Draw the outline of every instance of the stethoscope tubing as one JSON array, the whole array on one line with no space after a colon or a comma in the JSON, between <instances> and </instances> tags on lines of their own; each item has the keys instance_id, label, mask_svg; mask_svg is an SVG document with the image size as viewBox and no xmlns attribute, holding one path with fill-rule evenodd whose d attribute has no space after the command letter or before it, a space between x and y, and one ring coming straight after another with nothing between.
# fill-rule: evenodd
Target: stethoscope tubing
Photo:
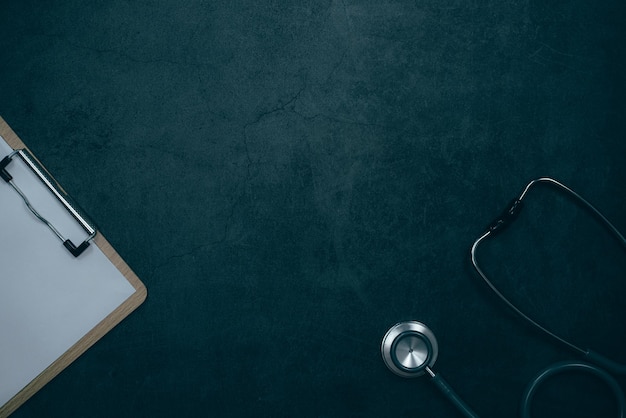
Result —
<instances>
[{"instance_id":1,"label":"stethoscope tubing","mask_svg":"<svg viewBox=\"0 0 626 418\"><path fill-rule=\"evenodd\" d=\"M545 183L554 186L575 198L600 219L626 249L626 239L611 222L584 198L563 184L549 177L541 177L528 183L519 197L513 200L508 207L471 246L470 254L473 267L484 282L506 306L536 329L572 350L594 364L578 361L558 362L544 369L530 382L525 391L520 406L521 418L530 418L530 411L533 398L539 386L552 375L568 372L582 372L591 373L605 382L611 390L617 400L618 418L625 418L626 410L626 398L618 383L609 373L597 366L601 366L615 374L626 375L626 366L588 349L583 349L552 332L535 321L523 312L503 295L486 275L479 265L476 254L480 244L488 238L498 234L514 221L523 207L523 201L534 185ZM463 400L441 376L432 370L438 351L436 339L433 333L422 323L415 321L407 321L393 326L384 337L381 346L382 357L388 368L397 375L404 377L416 377L427 374L442 394L451 401L466 418L478 418L477 414ZM399 361L395 354L400 346L399 340L408 336L421 344L402 344L402 354L410 353L407 361ZM414 363L414 356L419 350L421 363Z\"/></svg>"},{"instance_id":2,"label":"stethoscope tubing","mask_svg":"<svg viewBox=\"0 0 626 418\"><path fill-rule=\"evenodd\" d=\"M553 364L540 372L530 383L526 389L522 398L520 409L520 418L531 418L531 406L533 398L539 386L546 380L554 375L569 372L584 372L593 374L603 380L611 390L617 403L618 411L618 418L623 418L626 410L626 399L623 392L615 379L608 373L604 370L594 365L584 362L568 361Z\"/></svg>"},{"instance_id":3,"label":"stethoscope tubing","mask_svg":"<svg viewBox=\"0 0 626 418\"><path fill-rule=\"evenodd\" d=\"M626 239L608 219L588 201L568 187L554 179L547 177L541 177L528 183L518 198L512 201L510 206L505 210L471 246L470 256L473 267L487 286L497 295L500 300L514 312L538 330L577 353L585 357L590 361L605 367L618 374L626 374L626 366L613 361L591 350L582 348L568 341L545 328L520 310L499 291L478 264L476 253L479 245L488 238L500 233L514 221L523 207L523 201L533 186L542 183L547 183L569 194L582 204L601 220L604 225L611 231L624 247L626 247Z\"/></svg>"},{"instance_id":4,"label":"stethoscope tubing","mask_svg":"<svg viewBox=\"0 0 626 418\"><path fill-rule=\"evenodd\" d=\"M431 378L431 380L444 396L456 406L457 410L461 413L467 418L480 418L471 408L453 389L448 383L440 374L436 373L431 369L427 366L426 371Z\"/></svg>"},{"instance_id":5,"label":"stethoscope tubing","mask_svg":"<svg viewBox=\"0 0 626 418\"><path fill-rule=\"evenodd\" d=\"M513 200L509 206L487 229L473 244L470 251L470 256L473 267L484 282L499 299L515 313L536 329L590 361L616 374L626 375L626 365L614 361L589 349L584 349L570 342L547 329L524 313L499 291L479 266L476 255L478 246L488 238L498 234L514 221L523 207L523 201L527 196L532 187L541 183L549 184L567 193L592 212L614 235L626 249L626 239L604 215L580 195L568 187L554 179L547 177L541 177L528 183L518 198ZM614 378L604 370L592 364L574 361L556 363L543 370L531 381L524 394L521 404L521 418L530 418L530 407L534 395L540 384L553 375L564 372L577 371L589 372L604 380L614 394L618 404L619 417L624 418L626 409L626 401L622 390Z\"/></svg>"},{"instance_id":6,"label":"stethoscope tubing","mask_svg":"<svg viewBox=\"0 0 626 418\"><path fill-rule=\"evenodd\" d=\"M473 244L471 251L471 260L474 268L484 282L498 297L504 304L516 314L526 321L541 332L545 334L574 351L581 355L585 355L587 351L562 338L547 329L528 316L518 308L506 297L500 292L486 275L480 267L476 259L476 250L479 244L489 236L491 232L487 231L479 238Z\"/></svg>"}]
</instances>

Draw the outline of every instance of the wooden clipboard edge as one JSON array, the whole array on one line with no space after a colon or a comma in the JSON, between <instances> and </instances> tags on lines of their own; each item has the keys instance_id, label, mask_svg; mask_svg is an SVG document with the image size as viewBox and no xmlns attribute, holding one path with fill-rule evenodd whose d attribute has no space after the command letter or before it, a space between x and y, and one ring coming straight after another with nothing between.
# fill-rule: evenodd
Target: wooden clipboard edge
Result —
<instances>
[{"instance_id":1,"label":"wooden clipboard edge","mask_svg":"<svg viewBox=\"0 0 626 418\"><path fill-rule=\"evenodd\" d=\"M144 302L147 296L147 290L145 286L99 231L93 241L136 290L125 301L42 372L4 405L0 406L0 418L8 417L12 413L74 361L96 342ZM0 116L0 134L13 149L26 148L24 144L4 120Z\"/></svg>"},{"instance_id":2,"label":"wooden clipboard edge","mask_svg":"<svg viewBox=\"0 0 626 418\"><path fill-rule=\"evenodd\" d=\"M6 143L14 149L20 148L24 148L25 146L24 144L1 116L0 117L0 135L5 139Z\"/></svg>"}]
</instances>

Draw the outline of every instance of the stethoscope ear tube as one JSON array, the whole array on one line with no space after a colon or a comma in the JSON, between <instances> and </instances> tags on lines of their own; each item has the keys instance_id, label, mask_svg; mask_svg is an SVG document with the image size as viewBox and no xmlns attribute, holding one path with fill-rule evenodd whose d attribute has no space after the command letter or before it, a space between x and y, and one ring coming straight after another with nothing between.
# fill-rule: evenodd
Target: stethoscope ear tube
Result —
<instances>
[{"instance_id":1,"label":"stethoscope ear tube","mask_svg":"<svg viewBox=\"0 0 626 418\"><path fill-rule=\"evenodd\" d=\"M471 262L475 270L485 283L496 295L503 302L514 312L528 323L544 334L583 356L589 361L602 366L617 374L626 374L626 365L618 363L590 350L586 350L570 342L547 329L528 316L506 298L495 286L479 266L477 259L477 249L483 241L500 233L517 218L523 206L523 201L533 186L543 183L554 187L572 197L595 215L622 245L626 246L626 239L612 223L597 209L580 195L565 185L549 177L541 177L528 183L518 198L512 200L500 216L493 221L486 230L473 244L470 251Z\"/></svg>"},{"instance_id":2,"label":"stethoscope ear tube","mask_svg":"<svg viewBox=\"0 0 626 418\"><path fill-rule=\"evenodd\" d=\"M530 189L536 184L545 183L554 186L574 198L585 207L591 211L617 239L620 243L626 247L626 239L609 220L584 198L563 184L551 178L544 177L531 181L518 198L513 200L497 219L492 222L482 236L477 239L472 246L470 252L472 265L484 282L498 297L502 301L518 315L541 332L566 346L581 355L594 365L583 362L566 362L554 364L541 372L529 385L522 400L521 413L522 418L530 418L530 405L534 394L540 383L554 374L571 371L579 371L592 373L606 382L614 394L618 402L619 417L624 418L626 407L626 399L618 383L605 371L596 366L597 365L615 374L626 375L626 365L619 363L591 350L585 350L557 335L540 325L524 313L507 299L493 284L478 265L476 254L479 244L489 237L496 235L510 225L517 217L523 206L523 201Z\"/></svg>"}]
</instances>

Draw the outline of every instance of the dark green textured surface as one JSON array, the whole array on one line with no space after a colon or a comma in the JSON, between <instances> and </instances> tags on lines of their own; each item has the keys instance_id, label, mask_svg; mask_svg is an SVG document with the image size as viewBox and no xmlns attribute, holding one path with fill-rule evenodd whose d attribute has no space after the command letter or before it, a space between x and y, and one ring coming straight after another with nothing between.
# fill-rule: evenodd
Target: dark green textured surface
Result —
<instances>
[{"instance_id":1,"label":"dark green textured surface","mask_svg":"<svg viewBox=\"0 0 626 418\"><path fill-rule=\"evenodd\" d=\"M111 1L2 1L0 11L0 113L103 230L104 234L149 288L145 304L23 406L14 416L172 416L443 417L456 413L426 380L406 381L392 375L380 360L379 342L390 325L411 318L427 323L438 337L441 351L436 367L482 417L514 417L525 385L545 365L574 356L528 328L506 311L470 272L467 249L485 226L532 177L556 176L596 204L622 231L626 231L626 8L622 1L499 2L277 1ZM534 193L518 224L480 252L486 268L507 294L545 324L580 344L625 360L625 252L569 200L544 188ZM599 383L572 378L556 382L537 398L538 416L614 416L614 407ZM559 409L564 398L573 405Z\"/></svg>"}]
</instances>

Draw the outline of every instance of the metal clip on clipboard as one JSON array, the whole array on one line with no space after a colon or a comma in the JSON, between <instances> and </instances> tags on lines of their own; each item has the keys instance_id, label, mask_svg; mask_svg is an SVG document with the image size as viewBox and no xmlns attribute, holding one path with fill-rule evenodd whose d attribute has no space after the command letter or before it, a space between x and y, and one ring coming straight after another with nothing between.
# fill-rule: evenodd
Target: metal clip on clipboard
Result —
<instances>
[{"instance_id":1,"label":"metal clip on clipboard","mask_svg":"<svg viewBox=\"0 0 626 418\"><path fill-rule=\"evenodd\" d=\"M70 253L76 257L83 253L97 233L97 230L93 222L88 219L71 198L48 173L27 149L20 149L14 151L5 157L0 162L0 177L6 181L20 196L30 211L42 222L48 226L63 243ZM14 183L13 178L6 170L15 155L19 156L25 163L37 176L42 182L62 204L65 208L89 235L80 245L76 246L70 239L66 239L56 228L33 207L28 199L19 187Z\"/></svg>"}]
</instances>

